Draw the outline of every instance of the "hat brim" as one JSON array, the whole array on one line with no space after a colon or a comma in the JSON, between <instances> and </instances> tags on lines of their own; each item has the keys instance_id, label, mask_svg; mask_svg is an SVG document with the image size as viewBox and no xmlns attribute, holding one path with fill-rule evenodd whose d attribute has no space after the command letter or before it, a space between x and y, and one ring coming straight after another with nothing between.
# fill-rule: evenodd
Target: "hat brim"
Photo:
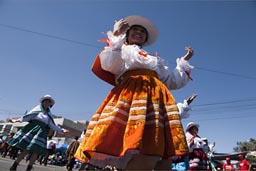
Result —
<instances>
[{"instance_id":1,"label":"hat brim","mask_svg":"<svg viewBox=\"0 0 256 171\"><path fill-rule=\"evenodd\" d=\"M192 124L190 125L186 128L187 132L190 128L195 126L195 127L199 128L199 124Z\"/></svg>"},{"instance_id":2,"label":"hat brim","mask_svg":"<svg viewBox=\"0 0 256 171\"><path fill-rule=\"evenodd\" d=\"M158 31L155 25L150 21L146 18L141 16L139 16L133 15L135 16L130 16L126 17L126 21L127 21L130 27L134 25L139 25L143 27L147 30L148 34L148 38L146 43L143 45L145 46L153 44L156 40L158 36Z\"/></svg>"},{"instance_id":3,"label":"hat brim","mask_svg":"<svg viewBox=\"0 0 256 171\"><path fill-rule=\"evenodd\" d=\"M54 99L53 99L50 97L43 97L40 99L40 103L41 103L45 100L50 100L51 101L51 105L52 107L55 103Z\"/></svg>"}]
</instances>

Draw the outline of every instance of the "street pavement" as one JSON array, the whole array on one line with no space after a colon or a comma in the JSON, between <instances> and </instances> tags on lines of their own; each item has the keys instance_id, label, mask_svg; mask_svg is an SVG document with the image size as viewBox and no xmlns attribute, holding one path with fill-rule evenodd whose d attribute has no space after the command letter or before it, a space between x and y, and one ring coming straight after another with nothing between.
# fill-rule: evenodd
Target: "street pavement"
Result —
<instances>
[{"instance_id":1,"label":"street pavement","mask_svg":"<svg viewBox=\"0 0 256 171\"><path fill-rule=\"evenodd\" d=\"M65 166L61 167L63 166L47 165L48 166L41 165L37 163L33 165L33 167L32 171L67 171L66 167ZM12 159L10 159L7 155L6 158L3 158L1 155L0 160L0 171L9 171L9 169L13 163L15 161ZM18 166L17 169L17 171L25 171L27 167L27 164L25 160L22 160ZM74 171L78 169L73 169Z\"/></svg>"}]
</instances>

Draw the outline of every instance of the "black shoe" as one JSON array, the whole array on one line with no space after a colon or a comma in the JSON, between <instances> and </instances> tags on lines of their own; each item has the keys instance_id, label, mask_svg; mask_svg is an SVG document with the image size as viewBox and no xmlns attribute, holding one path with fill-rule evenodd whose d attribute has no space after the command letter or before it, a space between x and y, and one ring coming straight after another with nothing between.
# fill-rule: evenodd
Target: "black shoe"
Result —
<instances>
[{"instance_id":1,"label":"black shoe","mask_svg":"<svg viewBox=\"0 0 256 171\"><path fill-rule=\"evenodd\" d=\"M19 163L14 162L10 169L10 171L16 171L18 164Z\"/></svg>"}]
</instances>

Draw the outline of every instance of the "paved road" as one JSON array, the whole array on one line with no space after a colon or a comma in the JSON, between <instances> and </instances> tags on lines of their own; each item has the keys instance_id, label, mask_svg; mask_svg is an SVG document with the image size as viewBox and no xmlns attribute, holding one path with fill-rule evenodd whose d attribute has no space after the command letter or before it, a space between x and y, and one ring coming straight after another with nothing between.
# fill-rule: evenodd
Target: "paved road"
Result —
<instances>
[{"instance_id":1,"label":"paved road","mask_svg":"<svg viewBox=\"0 0 256 171\"><path fill-rule=\"evenodd\" d=\"M68 170L64 167L66 166L61 167L59 166L51 165L43 166L45 165L34 164L33 166L33 170L31 171L66 171ZM15 161L11 159L8 158L10 157L2 158L4 157L0 157L0 171L9 171L9 169L13 163ZM25 171L27 167L27 162L26 164L25 160L22 160L18 166L17 169L17 171ZM76 171L75 168L74 171Z\"/></svg>"}]
</instances>

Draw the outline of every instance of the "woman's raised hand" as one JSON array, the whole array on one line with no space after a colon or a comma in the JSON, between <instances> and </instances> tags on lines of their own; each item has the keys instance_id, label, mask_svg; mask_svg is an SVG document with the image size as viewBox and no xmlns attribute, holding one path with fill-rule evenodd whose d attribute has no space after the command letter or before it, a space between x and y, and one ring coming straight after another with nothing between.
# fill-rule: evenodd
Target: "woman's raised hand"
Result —
<instances>
[{"instance_id":1,"label":"woman's raised hand","mask_svg":"<svg viewBox=\"0 0 256 171\"><path fill-rule=\"evenodd\" d=\"M197 96L199 94L194 94L196 93L192 94L189 98L188 96L187 100L188 106L192 101L193 103L193 101Z\"/></svg>"},{"instance_id":2,"label":"woman's raised hand","mask_svg":"<svg viewBox=\"0 0 256 171\"><path fill-rule=\"evenodd\" d=\"M113 35L118 36L122 34L127 33L125 32L129 29L129 25L128 22L124 19L120 19L119 21L115 21L113 32Z\"/></svg>"},{"instance_id":3,"label":"woman's raised hand","mask_svg":"<svg viewBox=\"0 0 256 171\"><path fill-rule=\"evenodd\" d=\"M189 47L185 47L185 49L187 52L185 56L183 58L184 60L188 60L193 56L194 52L195 51L191 48L193 47L187 46Z\"/></svg>"}]
</instances>

